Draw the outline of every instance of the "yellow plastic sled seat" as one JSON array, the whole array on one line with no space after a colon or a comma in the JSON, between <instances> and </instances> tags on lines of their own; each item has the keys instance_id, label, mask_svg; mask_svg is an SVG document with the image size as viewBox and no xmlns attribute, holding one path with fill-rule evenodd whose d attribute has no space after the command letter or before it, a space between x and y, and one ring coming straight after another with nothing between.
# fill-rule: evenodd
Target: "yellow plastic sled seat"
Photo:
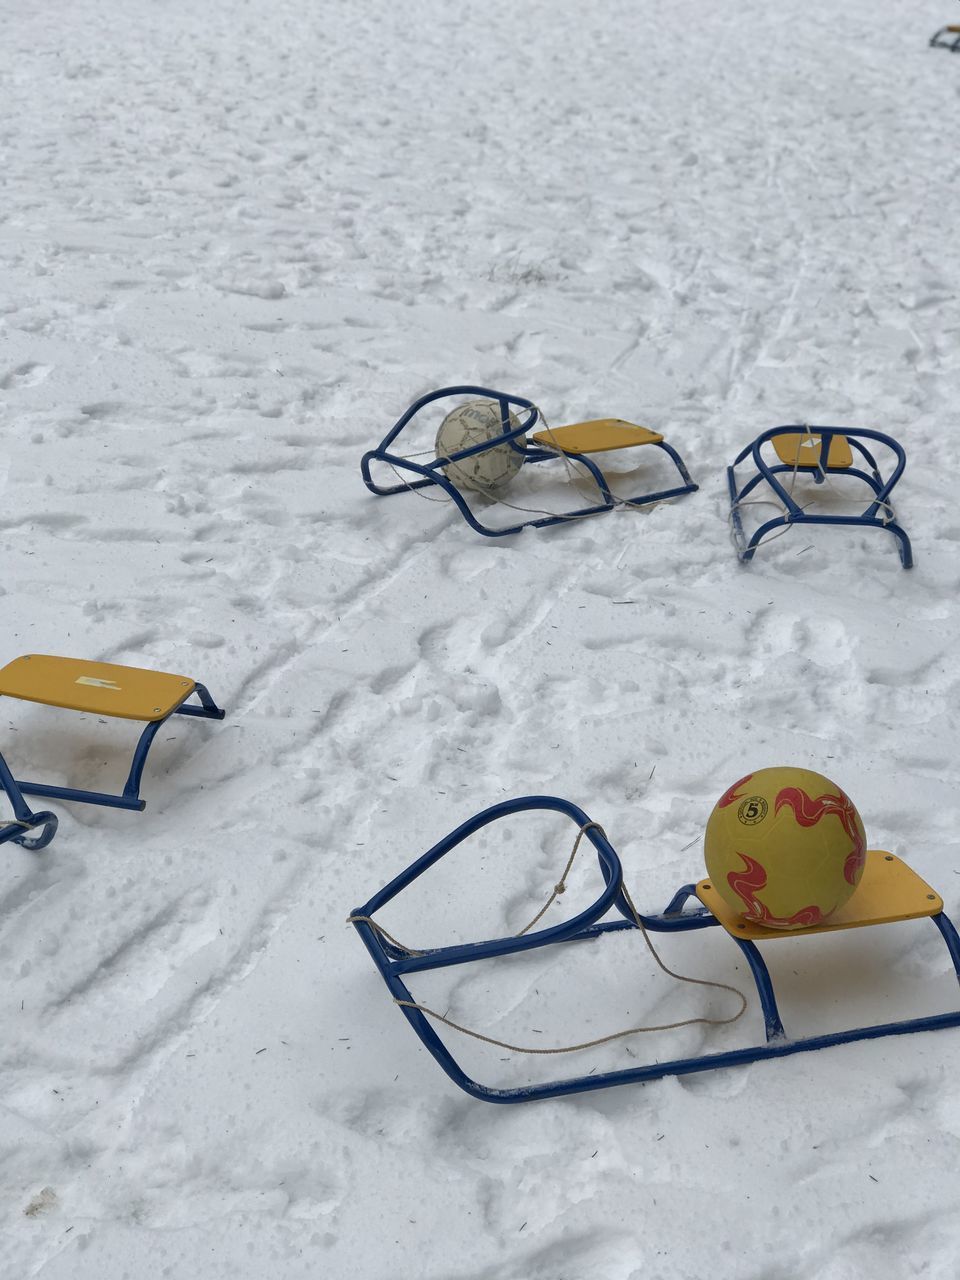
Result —
<instances>
[{"instance_id":1,"label":"yellow plastic sled seat","mask_svg":"<svg viewBox=\"0 0 960 1280\"><path fill-rule=\"evenodd\" d=\"M617 506L640 507L695 491L698 487L692 480L681 457L666 441L663 435L646 427L618 418L601 418L555 427L547 426L531 435L530 460L541 460L559 455L576 459L593 474L607 509ZM669 455L682 483L671 488L637 495L625 500L614 499L607 478L590 456L645 446L652 445Z\"/></svg>"},{"instance_id":2,"label":"yellow plastic sled seat","mask_svg":"<svg viewBox=\"0 0 960 1280\"><path fill-rule=\"evenodd\" d=\"M943 911L943 900L923 879L898 857L885 851L869 850L856 892L827 919L816 925L792 929L775 929L745 920L723 899L708 879L696 884L696 896L732 937L755 941L768 940L885 924L936 916Z\"/></svg>"},{"instance_id":3,"label":"yellow plastic sled seat","mask_svg":"<svg viewBox=\"0 0 960 1280\"><path fill-rule=\"evenodd\" d=\"M26 655L12 661L0 670L0 695L31 701L77 711L120 718L147 721L162 720L172 713L196 688L196 681L190 678L122 665L42 655Z\"/></svg>"},{"instance_id":4,"label":"yellow plastic sled seat","mask_svg":"<svg viewBox=\"0 0 960 1280\"><path fill-rule=\"evenodd\" d=\"M548 428L534 433L532 438L535 443L547 448L552 447L574 456L590 453L606 452L649 444L661 444L664 439L662 435L646 428L620 419L606 418L552 428Z\"/></svg>"},{"instance_id":5,"label":"yellow plastic sled seat","mask_svg":"<svg viewBox=\"0 0 960 1280\"><path fill-rule=\"evenodd\" d=\"M822 462L822 449L823 441L820 435L808 431L806 435L786 434L774 436L772 440L773 447L781 461L789 467L809 468L819 468ZM853 454L846 437L840 433L831 436L825 464L830 470L851 468L853 464Z\"/></svg>"},{"instance_id":6,"label":"yellow plastic sled seat","mask_svg":"<svg viewBox=\"0 0 960 1280\"><path fill-rule=\"evenodd\" d=\"M221 720L226 713L216 704L204 685L190 677L117 664L31 653L15 659L0 670L0 695L87 714L145 722L122 793L118 794L91 791L76 788L15 780L0 755L0 785L7 791L19 819L21 809L29 813L22 796L31 795L59 798L140 811L146 806L139 793L146 756L160 726L175 714ZM0 843L7 838L26 843L0 829ZM200 705L186 702L194 694Z\"/></svg>"}]
</instances>

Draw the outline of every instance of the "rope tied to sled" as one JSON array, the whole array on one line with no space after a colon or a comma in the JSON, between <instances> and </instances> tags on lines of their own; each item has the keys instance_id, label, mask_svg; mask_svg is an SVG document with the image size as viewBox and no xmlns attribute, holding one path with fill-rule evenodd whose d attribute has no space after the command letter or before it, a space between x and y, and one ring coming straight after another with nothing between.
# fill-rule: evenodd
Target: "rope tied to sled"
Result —
<instances>
[{"instance_id":1,"label":"rope tied to sled","mask_svg":"<svg viewBox=\"0 0 960 1280\"><path fill-rule=\"evenodd\" d=\"M522 1046L498 1039L459 1024L446 1015L417 1002L394 997L394 1003L403 1008L415 1010L471 1038L512 1052L536 1055L554 1055L575 1052L599 1046L637 1034L672 1030L694 1025L724 1026L736 1022L745 1012L748 1002L742 991L727 983L679 974L668 967L659 955L625 884L621 881L620 890L629 909L634 923L641 933L647 948L661 971L678 981L728 992L737 996L741 1007L731 1016L721 1018L702 1015L667 1023L629 1028L572 1045L549 1047ZM566 890L566 883L585 833L593 828L608 840L601 824L591 821L580 827L563 872L546 903L530 922L514 936L521 937L534 927L550 907ZM351 914L346 923L367 923L380 935L409 956L421 956L428 953L405 946L369 916Z\"/></svg>"}]
</instances>

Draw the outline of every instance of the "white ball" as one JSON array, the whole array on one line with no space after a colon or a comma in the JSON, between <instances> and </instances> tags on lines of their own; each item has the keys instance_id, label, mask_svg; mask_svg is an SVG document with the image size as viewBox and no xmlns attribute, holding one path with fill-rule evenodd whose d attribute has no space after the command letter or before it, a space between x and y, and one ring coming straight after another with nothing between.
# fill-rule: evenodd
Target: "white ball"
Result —
<instances>
[{"instance_id":1,"label":"white ball","mask_svg":"<svg viewBox=\"0 0 960 1280\"><path fill-rule=\"evenodd\" d=\"M519 435L511 442L505 442L461 460L452 462L443 467L445 476L460 489L470 490L492 496L515 476L523 464L523 450L526 443L526 435ZM504 431L499 403L486 400L477 400L459 406L447 414L440 426L436 440L437 457L443 459L461 450L502 435ZM509 418L510 429L514 429L521 424L511 412Z\"/></svg>"}]
</instances>

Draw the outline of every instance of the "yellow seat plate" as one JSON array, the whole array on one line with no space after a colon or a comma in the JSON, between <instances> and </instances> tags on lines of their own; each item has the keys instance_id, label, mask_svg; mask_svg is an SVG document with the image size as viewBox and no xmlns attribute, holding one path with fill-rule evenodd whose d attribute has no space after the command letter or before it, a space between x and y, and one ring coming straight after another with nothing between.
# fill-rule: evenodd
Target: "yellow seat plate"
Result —
<instances>
[{"instance_id":1,"label":"yellow seat plate","mask_svg":"<svg viewBox=\"0 0 960 1280\"><path fill-rule=\"evenodd\" d=\"M122 665L44 655L31 654L15 659L0 670L0 695L106 716L144 721L160 720L167 716L193 692L196 682L190 678Z\"/></svg>"},{"instance_id":2,"label":"yellow seat plate","mask_svg":"<svg viewBox=\"0 0 960 1280\"><path fill-rule=\"evenodd\" d=\"M927 917L938 914L943 908L942 898L905 863L895 855L871 849L866 854L866 861L860 882L850 899L823 924L797 929L771 929L744 920L720 896L708 879L695 886L697 896L732 937L756 941L799 936Z\"/></svg>"},{"instance_id":3,"label":"yellow seat plate","mask_svg":"<svg viewBox=\"0 0 960 1280\"><path fill-rule=\"evenodd\" d=\"M532 439L542 446L556 448L573 455L607 451L661 442L663 436L644 427L618 419L606 418L547 429L534 433Z\"/></svg>"},{"instance_id":4,"label":"yellow seat plate","mask_svg":"<svg viewBox=\"0 0 960 1280\"><path fill-rule=\"evenodd\" d=\"M792 433L773 437L773 445L781 461L791 466L816 466L820 464L821 436L812 432L804 436ZM848 442L843 435L834 435L831 441L827 463L828 467L849 468L853 463L853 456Z\"/></svg>"}]
</instances>

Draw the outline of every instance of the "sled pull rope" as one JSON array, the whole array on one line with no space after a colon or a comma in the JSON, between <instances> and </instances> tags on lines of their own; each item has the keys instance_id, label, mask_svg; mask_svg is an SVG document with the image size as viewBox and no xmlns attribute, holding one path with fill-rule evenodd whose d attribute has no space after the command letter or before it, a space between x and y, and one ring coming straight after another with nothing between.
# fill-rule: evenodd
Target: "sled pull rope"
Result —
<instances>
[{"instance_id":1,"label":"sled pull rope","mask_svg":"<svg viewBox=\"0 0 960 1280\"><path fill-rule=\"evenodd\" d=\"M419 1003L394 997L394 1003L403 1008L414 1009L469 1037L512 1052L537 1055L554 1055L574 1052L600 1046L619 1039L642 1033L664 1031L700 1024L721 1026L735 1023L746 1010L748 1001L741 990L729 984L679 974L668 967L659 956L625 885L621 883L621 892L653 958L663 972L681 982L730 992L738 997L741 1006L735 1014L724 1018L698 1016L669 1023L629 1028L573 1045L544 1048L518 1045L491 1037L457 1023L446 1016ZM589 829L595 829L608 840L603 827L594 821L581 826L561 877L544 907L515 937L523 936L538 922L556 899L566 891L566 883L584 835ZM403 945L369 916L348 916L347 923L366 922L382 936L409 955L416 956L426 954Z\"/></svg>"}]
</instances>

